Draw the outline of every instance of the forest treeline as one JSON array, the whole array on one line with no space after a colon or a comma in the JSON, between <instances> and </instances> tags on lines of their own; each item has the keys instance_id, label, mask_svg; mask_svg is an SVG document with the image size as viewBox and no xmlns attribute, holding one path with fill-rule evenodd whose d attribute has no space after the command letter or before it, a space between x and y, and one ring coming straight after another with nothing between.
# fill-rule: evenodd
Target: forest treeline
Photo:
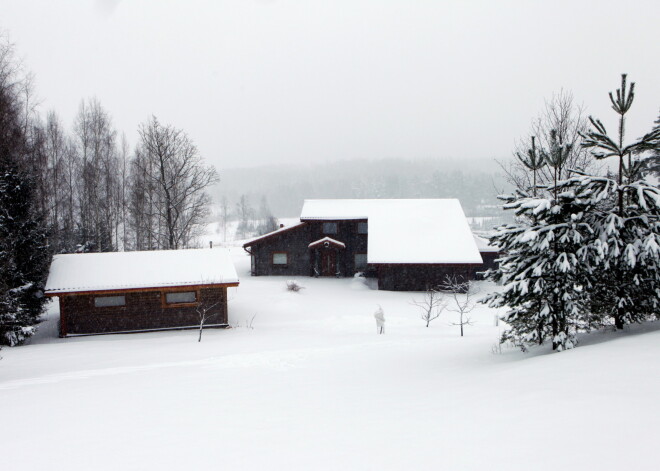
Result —
<instances>
[{"instance_id":1,"label":"forest treeline","mask_svg":"<svg viewBox=\"0 0 660 471\"><path fill-rule=\"evenodd\" d=\"M131 149L125 135L114 128L111 115L96 98L82 100L73 123L67 127L55 111L49 111L44 118L30 100L29 81L21 84L24 115L25 163L34 175L37 209L43 215L51 249L54 253L70 252L166 249L188 247L203 228L212 201L206 189L219 180L216 169L205 164L197 148L184 131L162 123L154 116L139 125L137 145Z\"/></svg>"},{"instance_id":2,"label":"forest treeline","mask_svg":"<svg viewBox=\"0 0 660 471\"><path fill-rule=\"evenodd\" d=\"M223 183L216 188L216 201L227 199L232 209L245 197L253 206L262 205L264 198L273 213L281 217L295 217L299 215L304 199L317 198L459 198L467 216L492 216L500 213L497 198L498 194L511 188L492 159L480 161L464 161L449 159L433 159L411 160L400 158L389 159L353 160L313 164L283 165L223 170Z\"/></svg>"},{"instance_id":3,"label":"forest treeline","mask_svg":"<svg viewBox=\"0 0 660 471\"><path fill-rule=\"evenodd\" d=\"M153 116L139 126L139 143L131 150L125 136L114 128L111 117L98 100L93 98L82 101L70 131L53 110L43 119L35 110L27 109L24 132L27 144L27 165L34 171L38 209L44 216L51 248L55 253L66 252L168 249L188 247L202 228L210 208L211 199L206 189L219 179L213 167L205 165L196 147L184 131L161 123Z\"/></svg>"}]
</instances>

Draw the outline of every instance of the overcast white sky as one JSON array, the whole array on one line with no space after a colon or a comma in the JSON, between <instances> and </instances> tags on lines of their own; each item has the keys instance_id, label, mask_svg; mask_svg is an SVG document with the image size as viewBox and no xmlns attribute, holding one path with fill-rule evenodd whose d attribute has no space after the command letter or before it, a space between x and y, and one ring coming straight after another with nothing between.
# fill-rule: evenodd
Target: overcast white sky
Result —
<instances>
[{"instance_id":1,"label":"overcast white sky","mask_svg":"<svg viewBox=\"0 0 660 471\"><path fill-rule=\"evenodd\" d=\"M70 126L81 99L96 96L113 117L116 126L135 144L137 125L151 114L188 132L206 159L221 168L287 162L389 157L481 158L509 156L516 139L527 132L531 119L542 109L544 100L562 87L573 92L577 100L612 128L616 117L609 107L607 92L617 89L622 71L637 83L637 96L629 122L630 133L636 137L649 130L660 111L660 1L502 1L274 0L154 1L83 0L1 0L0 26L16 45L28 68L35 72L44 110L55 109Z\"/></svg>"}]
</instances>

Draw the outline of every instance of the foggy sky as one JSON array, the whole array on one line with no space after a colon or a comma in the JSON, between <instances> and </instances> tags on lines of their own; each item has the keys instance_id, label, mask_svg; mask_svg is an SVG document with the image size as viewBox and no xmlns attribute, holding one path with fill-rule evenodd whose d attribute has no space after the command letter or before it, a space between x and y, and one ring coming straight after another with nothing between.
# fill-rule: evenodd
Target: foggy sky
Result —
<instances>
[{"instance_id":1,"label":"foggy sky","mask_svg":"<svg viewBox=\"0 0 660 471\"><path fill-rule=\"evenodd\" d=\"M219 168L359 158L477 158L509 156L516 140L528 131L531 119L541 111L544 101L563 87L613 131L616 117L609 107L607 92L617 89L622 71L637 83L636 98L628 120L629 137L637 137L650 129L660 110L660 1L475 1L301 0L165 1L1 0L0 27L15 44L27 67L35 73L43 112L54 108L70 127L81 99L96 96L113 117L115 126L135 145L137 125L153 114L163 121L186 130L207 160Z\"/></svg>"}]
</instances>

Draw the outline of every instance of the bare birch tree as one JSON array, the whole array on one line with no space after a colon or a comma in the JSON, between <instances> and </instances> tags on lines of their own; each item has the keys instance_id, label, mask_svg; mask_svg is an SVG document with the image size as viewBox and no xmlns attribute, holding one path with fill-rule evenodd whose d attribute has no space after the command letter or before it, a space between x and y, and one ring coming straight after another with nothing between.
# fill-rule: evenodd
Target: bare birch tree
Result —
<instances>
[{"instance_id":1,"label":"bare birch tree","mask_svg":"<svg viewBox=\"0 0 660 471\"><path fill-rule=\"evenodd\" d=\"M221 303L219 301L214 303L201 303L197 306L196 311L198 315L199 321L199 329L198 342L201 342L203 330L205 323L211 318L218 315L218 313L214 311L215 307Z\"/></svg>"},{"instance_id":2,"label":"bare birch tree","mask_svg":"<svg viewBox=\"0 0 660 471\"><path fill-rule=\"evenodd\" d=\"M533 188L550 184L555 180L555 169L557 180L565 179L570 169L594 170L594 162L587 151L579 145L581 141L580 133L584 133L588 128L588 120L582 106L576 104L572 93L563 89L546 101L544 109L532 123L529 133L517 142L514 152L515 158L507 161L497 161L503 171L508 182L522 191L528 192ZM542 166L532 169L516 156L528 156L530 149L550 150L554 142L558 142L563 146L568 146L571 150L563 165L556 169L546 166Z\"/></svg>"},{"instance_id":3,"label":"bare birch tree","mask_svg":"<svg viewBox=\"0 0 660 471\"><path fill-rule=\"evenodd\" d=\"M158 204L154 207L158 223L154 229L153 225L149 230L156 230L155 237L159 248L176 249L188 246L201 231L206 218L209 212L211 200L207 188L218 181L217 171L211 166L205 165L195 145L185 132L170 125L162 125L155 116L139 127L141 160L137 160L138 169L145 178L144 184L152 188L158 196Z\"/></svg>"},{"instance_id":4,"label":"bare birch tree","mask_svg":"<svg viewBox=\"0 0 660 471\"><path fill-rule=\"evenodd\" d=\"M78 155L80 175L80 190L78 194L80 217L79 225L81 243L88 247L84 250L105 251L113 250L116 245L113 240L115 232L114 227L117 223L114 204L116 184L117 166L116 132L112 125L110 116L96 99L81 102L74 126L76 149Z\"/></svg>"}]
</instances>

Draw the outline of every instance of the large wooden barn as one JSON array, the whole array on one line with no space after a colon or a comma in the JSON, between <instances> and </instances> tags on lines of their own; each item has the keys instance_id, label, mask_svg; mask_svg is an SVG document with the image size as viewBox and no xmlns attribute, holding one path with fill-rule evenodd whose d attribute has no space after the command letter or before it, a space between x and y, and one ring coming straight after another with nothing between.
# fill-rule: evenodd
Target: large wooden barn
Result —
<instances>
[{"instance_id":1,"label":"large wooden barn","mask_svg":"<svg viewBox=\"0 0 660 471\"><path fill-rule=\"evenodd\" d=\"M251 256L251 275L322 276L345 277L363 271L377 277L379 289L392 290L423 290L443 284L448 275L464 279L473 279L476 273L486 268L481 253L458 200L454 199L434 199L378 200L335 199L331 200L306 200L301 213L300 222L254 239L243 245Z\"/></svg>"},{"instance_id":2,"label":"large wooden barn","mask_svg":"<svg viewBox=\"0 0 660 471\"><path fill-rule=\"evenodd\" d=\"M198 326L200 322L199 312L205 308L209 314L205 326L226 326L228 322L227 288L238 286L239 281L234 266L226 249L195 249L185 250L67 254L54 256L45 292L47 296L59 298L60 312L60 337L82 335L174 329Z\"/></svg>"}]
</instances>

